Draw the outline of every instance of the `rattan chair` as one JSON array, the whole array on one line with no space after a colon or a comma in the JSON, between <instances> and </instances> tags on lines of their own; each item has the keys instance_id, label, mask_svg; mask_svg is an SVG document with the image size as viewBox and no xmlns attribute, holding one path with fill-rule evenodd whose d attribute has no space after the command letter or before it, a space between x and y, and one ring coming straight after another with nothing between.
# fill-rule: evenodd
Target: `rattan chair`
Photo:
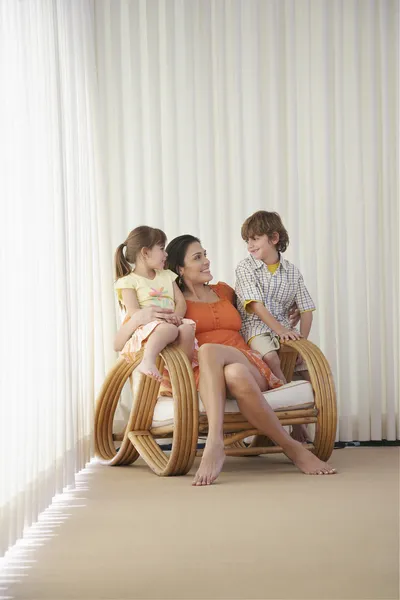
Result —
<instances>
[{"instance_id":1,"label":"rattan chair","mask_svg":"<svg viewBox=\"0 0 400 600\"><path fill-rule=\"evenodd\" d=\"M207 435L208 425L205 413L199 413L199 400L190 363L182 351L173 347L167 347L158 358L159 371L166 364L170 374L173 396L169 401L173 407L173 418L166 424L156 425L153 418L156 405L158 401L159 383L150 378L139 376L138 385L132 387L134 397L128 422L123 433L118 435L113 434L114 416L123 387L140 361L140 355L135 363L128 363L123 359L119 359L106 378L98 399L95 416L95 452L99 459L106 464L114 466L132 464L141 456L152 470L159 476L184 475L190 470L196 455L202 455L197 449L199 435ZM298 352L307 365L312 383L308 385L309 401L299 407L290 402L275 411L282 425L305 424L315 423L315 436L312 444L307 445L321 460L328 460L334 447L337 420L335 390L332 375L326 359L318 347L308 341L286 342L281 351L281 366L287 380L291 382ZM281 448L272 443L246 420L238 410L225 414L224 424L226 455L231 456L250 456L282 452ZM165 453L157 441L163 438L172 438L172 449ZM245 444L244 439L254 436L250 444ZM287 385L278 391L284 395Z\"/></svg>"}]
</instances>

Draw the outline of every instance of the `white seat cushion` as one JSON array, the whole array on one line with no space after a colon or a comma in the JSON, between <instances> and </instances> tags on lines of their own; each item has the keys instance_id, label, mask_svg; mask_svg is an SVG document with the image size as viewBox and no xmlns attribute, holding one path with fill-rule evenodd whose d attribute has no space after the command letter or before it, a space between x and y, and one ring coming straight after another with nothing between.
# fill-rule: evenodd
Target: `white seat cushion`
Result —
<instances>
[{"instance_id":1,"label":"white seat cushion","mask_svg":"<svg viewBox=\"0 0 400 600\"><path fill-rule=\"evenodd\" d=\"M264 396L273 410L293 410L303 408L311 408L314 404L314 399L312 387L310 383L306 381L295 381L276 389L270 390L264 393ZM173 398L163 396L159 398L155 408L152 426L155 427L171 425L174 419L173 404ZM226 403L225 413L238 413L240 412L236 401L232 399L228 399ZM200 413L205 413L204 407L199 396L199 407Z\"/></svg>"}]
</instances>

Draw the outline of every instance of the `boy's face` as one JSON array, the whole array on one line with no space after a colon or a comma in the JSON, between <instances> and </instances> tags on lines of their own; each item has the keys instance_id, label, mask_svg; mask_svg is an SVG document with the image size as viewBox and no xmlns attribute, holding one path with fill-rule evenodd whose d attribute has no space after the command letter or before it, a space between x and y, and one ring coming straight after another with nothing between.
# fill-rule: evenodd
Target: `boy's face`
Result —
<instances>
[{"instance_id":1,"label":"boy's face","mask_svg":"<svg viewBox=\"0 0 400 600\"><path fill-rule=\"evenodd\" d=\"M255 236L247 240L247 247L248 251L255 259L264 261L275 257L277 253L276 249L276 245L279 240L279 233L274 233L271 240L266 234L258 236Z\"/></svg>"}]
</instances>

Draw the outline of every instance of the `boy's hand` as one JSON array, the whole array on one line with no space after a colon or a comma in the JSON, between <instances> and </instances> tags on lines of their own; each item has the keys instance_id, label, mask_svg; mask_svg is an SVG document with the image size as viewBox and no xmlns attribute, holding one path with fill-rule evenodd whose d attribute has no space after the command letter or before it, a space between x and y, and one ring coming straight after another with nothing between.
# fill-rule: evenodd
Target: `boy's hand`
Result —
<instances>
[{"instance_id":1,"label":"boy's hand","mask_svg":"<svg viewBox=\"0 0 400 600\"><path fill-rule=\"evenodd\" d=\"M279 335L281 341L283 342L292 340L295 341L301 339L301 334L297 331L282 327L282 328L275 332Z\"/></svg>"}]
</instances>

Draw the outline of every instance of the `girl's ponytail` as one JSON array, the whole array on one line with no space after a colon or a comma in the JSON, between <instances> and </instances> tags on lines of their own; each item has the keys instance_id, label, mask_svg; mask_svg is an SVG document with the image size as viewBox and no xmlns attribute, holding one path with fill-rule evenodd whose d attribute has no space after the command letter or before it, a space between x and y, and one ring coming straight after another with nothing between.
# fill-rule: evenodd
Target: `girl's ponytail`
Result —
<instances>
[{"instance_id":1,"label":"girl's ponytail","mask_svg":"<svg viewBox=\"0 0 400 600\"><path fill-rule=\"evenodd\" d=\"M127 275L132 272L132 267L128 261L124 254L124 247L128 244L124 243L120 244L117 249L115 253L115 270L116 280Z\"/></svg>"}]
</instances>

